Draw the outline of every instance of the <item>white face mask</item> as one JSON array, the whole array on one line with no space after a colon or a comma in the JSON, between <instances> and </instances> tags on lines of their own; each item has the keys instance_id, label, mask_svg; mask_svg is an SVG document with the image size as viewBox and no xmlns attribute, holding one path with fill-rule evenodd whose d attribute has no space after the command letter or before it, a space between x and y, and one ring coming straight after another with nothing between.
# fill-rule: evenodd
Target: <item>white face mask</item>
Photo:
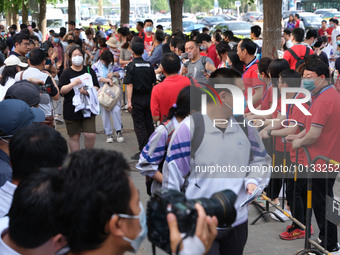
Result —
<instances>
[{"instance_id":1,"label":"white face mask","mask_svg":"<svg viewBox=\"0 0 340 255\"><path fill-rule=\"evenodd\" d=\"M76 57L72 57L72 64L76 66L79 66L83 64L83 57L81 56L74 56Z\"/></svg>"}]
</instances>

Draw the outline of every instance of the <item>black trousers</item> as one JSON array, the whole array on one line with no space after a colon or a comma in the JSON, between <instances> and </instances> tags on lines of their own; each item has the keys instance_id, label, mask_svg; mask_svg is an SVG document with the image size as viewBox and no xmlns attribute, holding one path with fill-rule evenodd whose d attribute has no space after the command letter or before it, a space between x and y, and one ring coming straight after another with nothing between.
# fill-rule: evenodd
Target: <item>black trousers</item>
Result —
<instances>
[{"instance_id":1,"label":"black trousers","mask_svg":"<svg viewBox=\"0 0 340 255\"><path fill-rule=\"evenodd\" d=\"M324 246L326 238L325 228L326 222L326 195L334 198L333 189L335 178L329 178L327 187L326 185L326 178L318 179L314 178L312 181L312 206L320 232L319 237L322 241L321 245ZM327 221L327 247L325 247L327 250L331 250L335 248L337 244L338 240L337 233L337 226L331 222Z\"/></svg>"},{"instance_id":2,"label":"black trousers","mask_svg":"<svg viewBox=\"0 0 340 255\"><path fill-rule=\"evenodd\" d=\"M294 218L295 218L301 222L302 224L306 225L305 219L307 206L307 179L305 178L297 178L295 186L295 204L294 201L294 178L291 178L287 179L287 189L286 193L287 197L287 202L290 207L291 212ZM293 223L292 224L294 228L300 228Z\"/></svg>"},{"instance_id":3,"label":"black trousers","mask_svg":"<svg viewBox=\"0 0 340 255\"><path fill-rule=\"evenodd\" d=\"M133 95L132 100L132 115L134 127L134 130L137 137L139 149L139 151L142 151L144 147L147 143L150 136L154 131L154 127L150 108L150 101L151 95L149 94L143 94L141 95Z\"/></svg>"},{"instance_id":4,"label":"black trousers","mask_svg":"<svg viewBox=\"0 0 340 255\"><path fill-rule=\"evenodd\" d=\"M242 255L247 240L248 232L248 221L235 227L230 229L220 229L218 230L218 234L211 248L208 252L207 255Z\"/></svg>"}]
</instances>

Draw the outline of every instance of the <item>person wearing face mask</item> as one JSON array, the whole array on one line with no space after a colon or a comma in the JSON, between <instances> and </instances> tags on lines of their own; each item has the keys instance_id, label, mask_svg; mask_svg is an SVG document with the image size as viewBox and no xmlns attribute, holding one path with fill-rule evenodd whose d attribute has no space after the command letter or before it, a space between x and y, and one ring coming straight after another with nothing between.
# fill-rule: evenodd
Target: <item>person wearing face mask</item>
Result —
<instances>
[{"instance_id":1,"label":"person wearing face mask","mask_svg":"<svg viewBox=\"0 0 340 255\"><path fill-rule=\"evenodd\" d=\"M330 59L333 57L334 53L334 49L331 43L329 43L327 38L326 36L322 36L321 38L322 40L322 44L320 48L327 56L329 60Z\"/></svg>"},{"instance_id":2,"label":"person wearing face mask","mask_svg":"<svg viewBox=\"0 0 340 255\"><path fill-rule=\"evenodd\" d=\"M199 34L196 39L197 44L200 45L200 50L204 52L206 52L206 56L210 58L213 61L216 68L219 66L220 62L220 60L216 52L216 44L211 41L211 39L210 35L203 33L201 34Z\"/></svg>"},{"instance_id":3,"label":"person wearing face mask","mask_svg":"<svg viewBox=\"0 0 340 255\"><path fill-rule=\"evenodd\" d=\"M84 254L121 255L129 251L135 253L139 250L148 233L147 225L146 212L141 202L139 193L129 174L130 168L127 162L119 152L95 149L93 150L82 150L71 154L62 168L58 177L60 187L54 189L55 195L55 217L59 231L67 239L68 251L64 255ZM216 217L207 217L202 206L196 205L198 212L197 228L195 237L189 239L194 241L189 244L184 241L182 249L179 254L188 254L203 255L210 247L216 235L216 229L217 222ZM169 214L167 218L171 236L171 248L174 253L181 238L177 226L177 222L174 214ZM82 229L78 226L87 226Z\"/></svg>"},{"instance_id":4,"label":"person wearing face mask","mask_svg":"<svg viewBox=\"0 0 340 255\"><path fill-rule=\"evenodd\" d=\"M225 166L229 165L241 170L242 166L258 166L259 168L270 165L271 159L267 153L256 129L246 125L234 125L237 121L233 113L233 97L229 89L221 88L216 88L215 84L228 84L244 91L244 86L239 72L230 68L220 68L213 72L208 81L210 86L214 86L218 96L207 97L206 115L201 115L200 127L204 130L203 138L196 151L192 151L195 138L192 132L195 132L196 124L195 118L188 117L183 120L172 136L168 147L167 158L163 166L163 178L162 187L179 191L183 189L187 199L193 199L201 197L210 197L213 193L228 189L232 190L238 196L234 205L237 212L237 218L230 228L219 228L217 237L207 255L220 255L225 254L242 255L247 240L248 232L248 212L246 206L241 207L241 202L259 186L265 187L269 181L270 173L256 172L220 172L212 175L207 171L197 171L197 166L207 167L216 165ZM212 123L216 119L227 120L219 123ZM221 103L213 103L219 98ZM249 158L250 154L254 155ZM193 114L201 114L197 112ZM196 169L193 169L194 164Z\"/></svg>"},{"instance_id":5,"label":"person wearing face mask","mask_svg":"<svg viewBox=\"0 0 340 255\"><path fill-rule=\"evenodd\" d=\"M337 47L337 42L336 44L337 39L336 38L339 34L340 36L340 31L339 20L334 18L330 20L330 26L334 28L331 34L331 43L334 49L338 48Z\"/></svg>"},{"instance_id":6,"label":"person wearing face mask","mask_svg":"<svg viewBox=\"0 0 340 255\"><path fill-rule=\"evenodd\" d=\"M59 76L60 76L64 68L64 51L65 51L64 47L61 43L60 39L60 35L56 33L54 33L52 37L52 45L53 45L56 50L57 48L57 54L58 54L55 60L56 60L56 67L58 75Z\"/></svg>"},{"instance_id":7,"label":"person wearing face mask","mask_svg":"<svg viewBox=\"0 0 340 255\"><path fill-rule=\"evenodd\" d=\"M165 35L163 31L161 30L156 30L155 34L153 36L154 40L153 41L153 47L150 53L149 52L149 57L145 60L151 63L154 66L160 62L163 53L162 50L162 44L165 39Z\"/></svg>"},{"instance_id":8,"label":"person wearing face mask","mask_svg":"<svg viewBox=\"0 0 340 255\"><path fill-rule=\"evenodd\" d=\"M293 149L297 149L306 146L313 160L319 154L336 161L340 162L340 153L339 149L340 135L338 128L340 124L340 119L336 117L340 115L340 95L333 86L329 84L330 72L326 64L317 59L312 59L305 64L303 74L303 84L304 88L311 92L311 102L309 109L310 115L305 116L305 122L304 120L305 129L298 134L286 137L287 141L292 142ZM330 252L334 254L340 250L338 241L336 225L328 221L326 229L326 195L333 197L333 188L336 176L328 173L328 177L319 175L318 178L312 178L312 206L320 231L319 237L321 241L320 245ZM315 169L322 169L323 162L318 161L315 165ZM304 164L307 165L307 157L305 157ZM327 247L325 246L326 240L327 235Z\"/></svg>"},{"instance_id":9,"label":"person wearing face mask","mask_svg":"<svg viewBox=\"0 0 340 255\"><path fill-rule=\"evenodd\" d=\"M122 127L121 112L121 104L119 99L118 102L115 106L111 111L107 111L102 105L101 108L101 114L105 133L107 137L106 143L113 143L113 129L114 128L116 132L117 140L119 143L124 142L124 138L121 132ZM114 77L120 77L119 73L116 72L120 69L119 68L115 70L114 62L114 58L112 53L108 49L101 54L98 62L92 65L92 67L98 77L98 81L101 88L104 86L104 83L108 83L111 86L120 86L114 83L112 79ZM112 115L113 123L113 128L112 129L111 120Z\"/></svg>"},{"instance_id":10,"label":"person wearing face mask","mask_svg":"<svg viewBox=\"0 0 340 255\"><path fill-rule=\"evenodd\" d=\"M144 47L148 54L152 51L153 35L153 21L150 19L146 19L144 22L145 34L144 43Z\"/></svg>"},{"instance_id":11,"label":"person wearing face mask","mask_svg":"<svg viewBox=\"0 0 340 255\"><path fill-rule=\"evenodd\" d=\"M220 63L217 68L224 68L222 67L230 68L228 61L227 62L228 52L231 50L229 44L227 42L223 41L216 46L216 50L219 58L220 59Z\"/></svg>"},{"instance_id":12,"label":"person wearing face mask","mask_svg":"<svg viewBox=\"0 0 340 255\"><path fill-rule=\"evenodd\" d=\"M63 114L69 139L69 145L71 152L76 151L80 149L80 141L79 143L81 132L84 136L84 144L87 149L93 148L96 136L95 115L91 113L90 117L85 118L82 111L75 112L75 107L72 102L74 95L75 97L74 87L83 83L79 78L73 79L84 74L89 73L91 76L93 86L98 90L99 89L99 85L97 77L95 73L91 67L87 67L83 65L84 59L83 60L84 53L78 45L74 45L69 51L70 67L64 70L59 80L59 86L61 94L64 95ZM81 95L89 96L88 92L81 86L80 91Z\"/></svg>"},{"instance_id":13,"label":"person wearing face mask","mask_svg":"<svg viewBox=\"0 0 340 255\"><path fill-rule=\"evenodd\" d=\"M317 30L312 29L308 30L308 31L306 35L306 37L303 43L301 44L305 45L311 49L314 45L318 37L317 34Z\"/></svg>"},{"instance_id":14,"label":"person wearing face mask","mask_svg":"<svg viewBox=\"0 0 340 255\"><path fill-rule=\"evenodd\" d=\"M64 68L68 68L69 66L69 61L70 63L69 56L69 52L71 48L75 45L75 38L73 33L71 31L64 36L64 41L66 37L67 45L64 52Z\"/></svg>"}]
</instances>

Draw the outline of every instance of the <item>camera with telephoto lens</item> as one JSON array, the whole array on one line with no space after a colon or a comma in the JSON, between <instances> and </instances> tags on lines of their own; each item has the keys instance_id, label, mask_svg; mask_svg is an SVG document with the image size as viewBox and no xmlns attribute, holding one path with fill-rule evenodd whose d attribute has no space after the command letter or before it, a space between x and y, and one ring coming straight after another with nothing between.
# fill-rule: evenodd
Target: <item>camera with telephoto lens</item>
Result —
<instances>
[{"instance_id":1,"label":"camera with telephoto lens","mask_svg":"<svg viewBox=\"0 0 340 255\"><path fill-rule=\"evenodd\" d=\"M200 203L203 207L207 215L216 216L218 220L218 227L225 228L230 227L236 218L236 211L234 206L237 196L232 190L224 190L213 194L210 198L186 199L185 194L175 190L161 189L156 191L147 204L147 214L148 236L149 241L154 245L171 254L168 223L166 218L168 213L174 213L177 219L178 226L180 233L186 233L187 236L194 236L196 229L196 223L198 215L195 207L195 203Z\"/></svg>"}]
</instances>

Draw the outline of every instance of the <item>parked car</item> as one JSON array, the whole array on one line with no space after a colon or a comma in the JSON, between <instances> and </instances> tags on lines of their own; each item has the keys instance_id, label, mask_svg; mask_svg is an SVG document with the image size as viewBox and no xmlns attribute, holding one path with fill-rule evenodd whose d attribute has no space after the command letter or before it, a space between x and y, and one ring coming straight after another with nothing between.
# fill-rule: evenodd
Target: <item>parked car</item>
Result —
<instances>
[{"instance_id":1,"label":"parked car","mask_svg":"<svg viewBox=\"0 0 340 255\"><path fill-rule=\"evenodd\" d=\"M166 30L170 28L171 26L171 17L162 17L158 19L157 20L155 25L157 26L158 25L162 25L164 30Z\"/></svg>"},{"instance_id":2,"label":"parked car","mask_svg":"<svg viewBox=\"0 0 340 255\"><path fill-rule=\"evenodd\" d=\"M299 14L305 12L302 10L297 10L293 11L286 11L282 13L282 17L284 20L289 18L288 17L292 14L293 16L297 13Z\"/></svg>"},{"instance_id":3,"label":"parked car","mask_svg":"<svg viewBox=\"0 0 340 255\"><path fill-rule=\"evenodd\" d=\"M190 32L194 30L200 30L198 31L202 32L202 30L205 26L203 24L199 24L195 23L192 21L188 20L184 20L183 23L183 32L188 33L186 32Z\"/></svg>"},{"instance_id":4,"label":"parked car","mask_svg":"<svg viewBox=\"0 0 340 255\"><path fill-rule=\"evenodd\" d=\"M107 19L104 17L98 16L100 17L98 17L93 21L93 25L108 25Z\"/></svg>"},{"instance_id":5,"label":"parked car","mask_svg":"<svg viewBox=\"0 0 340 255\"><path fill-rule=\"evenodd\" d=\"M264 14L260 12L249 12L247 13L243 16L242 15L242 19L243 21L252 22L260 16Z\"/></svg>"},{"instance_id":6,"label":"parked car","mask_svg":"<svg viewBox=\"0 0 340 255\"><path fill-rule=\"evenodd\" d=\"M323 19L320 16L310 12L301 12L303 13L299 13L300 17L300 19L303 23L305 28L305 32L306 32L311 29L315 29L317 30L321 28L321 23ZM287 21L288 23L288 19L287 17L284 21L286 27Z\"/></svg>"},{"instance_id":7,"label":"parked car","mask_svg":"<svg viewBox=\"0 0 340 255\"><path fill-rule=\"evenodd\" d=\"M186 20L190 20L194 22L195 23L197 23L198 22L196 16L194 14L188 13L183 13L183 21L184 19Z\"/></svg>"},{"instance_id":8,"label":"parked car","mask_svg":"<svg viewBox=\"0 0 340 255\"><path fill-rule=\"evenodd\" d=\"M217 24L214 28L214 30L220 29L223 32L227 30L229 30L233 31L234 35L237 35L246 37L250 37L250 33L251 25L248 23L244 21L227 21ZM214 32L213 30L212 32Z\"/></svg>"},{"instance_id":9,"label":"parked car","mask_svg":"<svg viewBox=\"0 0 340 255\"><path fill-rule=\"evenodd\" d=\"M317 9L314 13L314 14L321 15L328 12L337 12L337 9Z\"/></svg>"},{"instance_id":10,"label":"parked car","mask_svg":"<svg viewBox=\"0 0 340 255\"><path fill-rule=\"evenodd\" d=\"M325 12L323 13L322 13L320 17L325 20L328 20L332 18L339 19L340 21L340 12Z\"/></svg>"},{"instance_id":11,"label":"parked car","mask_svg":"<svg viewBox=\"0 0 340 255\"><path fill-rule=\"evenodd\" d=\"M204 25L210 28L211 28L220 23L226 21L236 20L236 18L232 16L228 15L220 15L218 16L212 16L203 18L199 23Z\"/></svg>"}]
</instances>

